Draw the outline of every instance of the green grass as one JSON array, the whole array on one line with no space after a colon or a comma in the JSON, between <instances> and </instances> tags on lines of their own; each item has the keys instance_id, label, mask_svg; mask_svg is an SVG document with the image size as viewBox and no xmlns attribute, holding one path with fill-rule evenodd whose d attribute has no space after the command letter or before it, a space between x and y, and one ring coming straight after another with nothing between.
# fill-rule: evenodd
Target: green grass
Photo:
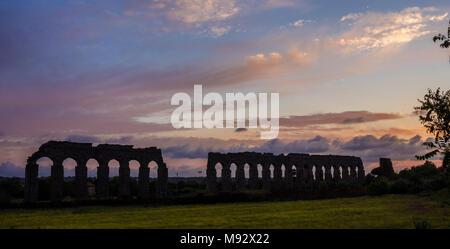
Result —
<instances>
[{"instance_id":1,"label":"green grass","mask_svg":"<svg viewBox=\"0 0 450 249\"><path fill-rule=\"evenodd\" d=\"M133 206L111 207L102 206L56 209L14 210L0 210L0 228L414 228L413 219L419 219L424 220L431 224L431 228L450 228L450 206L425 196L407 195L386 195L375 197L366 196L360 197L302 201L272 202L201 205L168 206L152 207Z\"/></svg>"}]
</instances>

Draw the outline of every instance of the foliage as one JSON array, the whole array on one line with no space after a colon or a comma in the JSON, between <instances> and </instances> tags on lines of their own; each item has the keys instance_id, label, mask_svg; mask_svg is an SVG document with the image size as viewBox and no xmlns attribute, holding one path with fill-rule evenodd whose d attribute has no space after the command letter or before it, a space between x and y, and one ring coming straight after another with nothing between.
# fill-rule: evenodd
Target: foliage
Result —
<instances>
[{"instance_id":1,"label":"foliage","mask_svg":"<svg viewBox=\"0 0 450 249\"><path fill-rule=\"evenodd\" d=\"M5 178L0 181L0 190L1 190L6 193L7 193L8 196L15 198L22 198L24 194L23 185L21 182L21 179L16 177L11 177L13 178Z\"/></svg>"},{"instance_id":2,"label":"foliage","mask_svg":"<svg viewBox=\"0 0 450 249\"><path fill-rule=\"evenodd\" d=\"M380 195L387 194L389 191L389 184L388 180L384 177L377 177L377 179L367 186L367 193L370 195Z\"/></svg>"},{"instance_id":3,"label":"foliage","mask_svg":"<svg viewBox=\"0 0 450 249\"><path fill-rule=\"evenodd\" d=\"M409 192L409 189L410 185L408 181L404 179L397 179L399 180L395 180L390 186L390 192L396 194L405 194Z\"/></svg>"},{"instance_id":4,"label":"foliage","mask_svg":"<svg viewBox=\"0 0 450 249\"><path fill-rule=\"evenodd\" d=\"M408 186L408 193L417 193L423 191L435 191L444 188L449 185L448 180L448 176L446 176L444 167L438 168L431 162L427 161L422 165L418 166L414 166L409 169L405 169L399 172L399 176L400 180L404 181ZM391 185L391 193L397 193L397 187L405 187L404 186L395 185L397 186Z\"/></svg>"},{"instance_id":5,"label":"foliage","mask_svg":"<svg viewBox=\"0 0 450 249\"><path fill-rule=\"evenodd\" d=\"M438 88L434 93L431 89L428 89L428 93L425 95L423 100L418 100L421 105L413 108L419 113L419 119L429 133L434 134L434 141L430 141L423 143L428 148L432 150L424 155L415 156L417 159L422 160L430 159L438 154L443 154L443 162L442 166L445 168L450 164L450 149L449 145L450 141L450 90L442 91Z\"/></svg>"},{"instance_id":6,"label":"foliage","mask_svg":"<svg viewBox=\"0 0 450 249\"><path fill-rule=\"evenodd\" d=\"M428 220L423 218L413 217L413 223L415 228L418 229L431 229L431 225L429 221Z\"/></svg>"},{"instance_id":7,"label":"foliage","mask_svg":"<svg viewBox=\"0 0 450 249\"><path fill-rule=\"evenodd\" d=\"M327 193L329 190L329 184L325 182L320 182L318 188L319 192L323 194Z\"/></svg>"},{"instance_id":8,"label":"foliage","mask_svg":"<svg viewBox=\"0 0 450 249\"><path fill-rule=\"evenodd\" d=\"M364 185L367 186L376 180L376 177L372 174L370 173L365 176Z\"/></svg>"},{"instance_id":9,"label":"foliage","mask_svg":"<svg viewBox=\"0 0 450 249\"><path fill-rule=\"evenodd\" d=\"M444 48L448 48L450 45L450 39L444 35L443 34L439 34L433 37L433 42L442 41L442 44L441 42L440 47Z\"/></svg>"},{"instance_id":10,"label":"foliage","mask_svg":"<svg viewBox=\"0 0 450 249\"><path fill-rule=\"evenodd\" d=\"M433 42L442 41L442 43L440 45L441 48L449 48L450 46L450 22L449 20L449 25L448 32L447 36L443 35L444 34L439 34L433 37Z\"/></svg>"}]
</instances>

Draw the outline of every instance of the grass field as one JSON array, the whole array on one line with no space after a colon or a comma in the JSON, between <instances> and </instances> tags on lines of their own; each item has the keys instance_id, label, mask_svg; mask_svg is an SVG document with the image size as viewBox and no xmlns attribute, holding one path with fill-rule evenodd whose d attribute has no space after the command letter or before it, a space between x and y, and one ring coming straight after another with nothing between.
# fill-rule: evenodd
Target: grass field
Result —
<instances>
[{"instance_id":1,"label":"grass field","mask_svg":"<svg viewBox=\"0 0 450 249\"><path fill-rule=\"evenodd\" d=\"M157 207L128 206L114 207L99 206L57 209L20 210L0 210L0 228L414 228L413 220L424 220L434 228L450 228L450 205L424 197L413 195L386 195L376 197L366 196L360 197L302 201L246 203L206 205L163 206Z\"/></svg>"}]
</instances>

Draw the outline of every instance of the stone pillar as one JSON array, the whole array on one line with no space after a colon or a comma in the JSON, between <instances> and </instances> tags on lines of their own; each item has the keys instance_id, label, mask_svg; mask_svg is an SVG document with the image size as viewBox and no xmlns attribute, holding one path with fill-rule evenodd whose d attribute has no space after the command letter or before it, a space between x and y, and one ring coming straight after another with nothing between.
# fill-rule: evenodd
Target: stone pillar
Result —
<instances>
[{"instance_id":1,"label":"stone pillar","mask_svg":"<svg viewBox=\"0 0 450 249\"><path fill-rule=\"evenodd\" d=\"M304 167L300 164L302 163L297 163L296 166L296 190L298 191L302 191L304 188L304 184L305 180L304 178L305 174L304 173Z\"/></svg>"},{"instance_id":2,"label":"stone pillar","mask_svg":"<svg viewBox=\"0 0 450 249\"><path fill-rule=\"evenodd\" d=\"M168 169L165 163L162 162L158 164L158 170L157 183L157 192L158 196L163 197L167 195L168 174Z\"/></svg>"},{"instance_id":3,"label":"stone pillar","mask_svg":"<svg viewBox=\"0 0 450 249\"><path fill-rule=\"evenodd\" d=\"M337 183L341 181L340 168L340 166L335 164L336 165L333 165L334 172L333 173L333 179L335 183Z\"/></svg>"},{"instance_id":4,"label":"stone pillar","mask_svg":"<svg viewBox=\"0 0 450 249\"><path fill-rule=\"evenodd\" d=\"M249 188L252 189L257 189L258 187L258 173L257 164L253 163L248 163L249 165Z\"/></svg>"},{"instance_id":5,"label":"stone pillar","mask_svg":"<svg viewBox=\"0 0 450 249\"><path fill-rule=\"evenodd\" d=\"M222 174L221 178L222 184L222 191L227 192L231 192L232 190L232 183L231 172L230 168L231 164L228 162L226 162L222 167Z\"/></svg>"},{"instance_id":6,"label":"stone pillar","mask_svg":"<svg viewBox=\"0 0 450 249\"><path fill-rule=\"evenodd\" d=\"M325 165L325 180L329 185L332 181L331 166L332 165Z\"/></svg>"},{"instance_id":7,"label":"stone pillar","mask_svg":"<svg viewBox=\"0 0 450 249\"><path fill-rule=\"evenodd\" d=\"M270 169L270 162L263 162L262 165L262 181L263 189L267 191L270 191L271 189Z\"/></svg>"},{"instance_id":8,"label":"stone pillar","mask_svg":"<svg viewBox=\"0 0 450 249\"><path fill-rule=\"evenodd\" d=\"M57 159L52 161L55 163L51 166L51 185L50 196L52 201L55 201L64 197L63 189L64 179L64 170L61 159Z\"/></svg>"},{"instance_id":9,"label":"stone pillar","mask_svg":"<svg viewBox=\"0 0 450 249\"><path fill-rule=\"evenodd\" d=\"M244 165L243 163L239 163L237 164L236 165L236 187L237 191L241 191L245 189L245 176Z\"/></svg>"},{"instance_id":10,"label":"stone pillar","mask_svg":"<svg viewBox=\"0 0 450 249\"><path fill-rule=\"evenodd\" d=\"M277 191L281 189L282 181L282 173L281 164L279 163L275 163L274 167L274 171L273 188L276 192Z\"/></svg>"},{"instance_id":11,"label":"stone pillar","mask_svg":"<svg viewBox=\"0 0 450 249\"><path fill-rule=\"evenodd\" d=\"M215 162L209 159L208 158L207 169L207 173L206 171L207 177L207 191L212 193L216 193L217 191L217 178L215 166Z\"/></svg>"},{"instance_id":12,"label":"stone pillar","mask_svg":"<svg viewBox=\"0 0 450 249\"><path fill-rule=\"evenodd\" d=\"M314 181L313 171L312 168L313 170L313 165L308 164L307 167L307 173L306 180L307 178L306 189L308 190L312 190L313 185Z\"/></svg>"},{"instance_id":13,"label":"stone pillar","mask_svg":"<svg viewBox=\"0 0 450 249\"><path fill-rule=\"evenodd\" d=\"M77 165L75 168L75 174L76 194L78 199L83 199L88 197L87 176L88 175L87 170L88 170L86 165L87 161L86 159L78 159L77 161Z\"/></svg>"},{"instance_id":14,"label":"stone pillar","mask_svg":"<svg viewBox=\"0 0 450 249\"><path fill-rule=\"evenodd\" d=\"M293 189L293 187L292 164L288 163L289 164L285 165L285 183L286 189L291 190Z\"/></svg>"},{"instance_id":15,"label":"stone pillar","mask_svg":"<svg viewBox=\"0 0 450 249\"><path fill-rule=\"evenodd\" d=\"M108 161L98 160L97 160L99 164L99 167L97 167L97 175L96 192L96 196L99 198L107 198L109 195L109 172Z\"/></svg>"},{"instance_id":16,"label":"stone pillar","mask_svg":"<svg viewBox=\"0 0 450 249\"><path fill-rule=\"evenodd\" d=\"M357 176L356 169L356 165L352 164L350 167L350 179L352 180L349 180L353 183L357 183Z\"/></svg>"},{"instance_id":17,"label":"stone pillar","mask_svg":"<svg viewBox=\"0 0 450 249\"><path fill-rule=\"evenodd\" d=\"M150 177L149 179L150 174L150 170L148 167L148 163L150 163L145 161L141 161L140 160L139 165L140 163L138 180L139 198L142 199L148 199L150 196L149 185Z\"/></svg>"},{"instance_id":18,"label":"stone pillar","mask_svg":"<svg viewBox=\"0 0 450 249\"><path fill-rule=\"evenodd\" d=\"M27 202L34 202L38 200L38 188L39 184L38 179L38 164L29 160L26 166L25 171L25 176L24 197L24 201Z\"/></svg>"},{"instance_id":19,"label":"stone pillar","mask_svg":"<svg viewBox=\"0 0 450 249\"><path fill-rule=\"evenodd\" d=\"M358 166L358 184L360 184L360 185L364 184L365 178L365 172L364 167L362 163L363 162L359 162L357 168Z\"/></svg>"},{"instance_id":20,"label":"stone pillar","mask_svg":"<svg viewBox=\"0 0 450 249\"><path fill-rule=\"evenodd\" d=\"M128 197L131 195L130 190L130 174L129 161L127 160L122 159L118 161L120 162L119 170L119 197Z\"/></svg>"},{"instance_id":21,"label":"stone pillar","mask_svg":"<svg viewBox=\"0 0 450 249\"><path fill-rule=\"evenodd\" d=\"M322 182L324 180L323 177L323 170L321 165L317 166L316 164L316 169L315 173L316 181L318 182Z\"/></svg>"},{"instance_id":22,"label":"stone pillar","mask_svg":"<svg viewBox=\"0 0 450 249\"><path fill-rule=\"evenodd\" d=\"M342 180L347 181L345 182L349 182L349 177L348 166L346 165L345 164L342 168Z\"/></svg>"}]
</instances>

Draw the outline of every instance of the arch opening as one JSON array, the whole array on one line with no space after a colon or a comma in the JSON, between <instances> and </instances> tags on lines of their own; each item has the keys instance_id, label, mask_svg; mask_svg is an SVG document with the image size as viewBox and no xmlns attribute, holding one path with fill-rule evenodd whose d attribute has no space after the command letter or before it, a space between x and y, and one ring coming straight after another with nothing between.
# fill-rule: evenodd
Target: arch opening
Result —
<instances>
[{"instance_id":1,"label":"arch opening","mask_svg":"<svg viewBox=\"0 0 450 249\"><path fill-rule=\"evenodd\" d=\"M99 164L97 160L92 158L86 162L86 166L88 170L88 177L97 177L97 169L99 166Z\"/></svg>"},{"instance_id":2,"label":"arch opening","mask_svg":"<svg viewBox=\"0 0 450 249\"><path fill-rule=\"evenodd\" d=\"M158 168L158 164L154 161L150 161L152 162L149 162L147 166L148 166L149 170L149 177L150 179L155 178L157 178L157 174L158 174L157 170ZM176 175L179 176L179 172L176 172Z\"/></svg>"},{"instance_id":3,"label":"arch opening","mask_svg":"<svg viewBox=\"0 0 450 249\"><path fill-rule=\"evenodd\" d=\"M314 180L318 180L318 176L317 175L318 171L316 166L314 164L312 167L312 179Z\"/></svg>"},{"instance_id":4,"label":"arch opening","mask_svg":"<svg viewBox=\"0 0 450 249\"><path fill-rule=\"evenodd\" d=\"M222 176L222 172L223 166L221 162L217 162L215 165L216 175L217 178L221 178Z\"/></svg>"},{"instance_id":5,"label":"arch opening","mask_svg":"<svg viewBox=\"0 0 450 249\"><path fill-rule=\"evenodd\" d=\"M39 167L38 172L38 177L49 177L51 174L51 166L55 165L54 164L54 161L49 157L43 156L45 157L42 157L37 160L36 159L36 163Z\"/></svg>"},{"instance_id":6,"label":"arch opening","mask_svg":"<svg viewBox=\"0 0 450 249\"><path fill-rule=\"evenodd\" d=\"M76 160L70 157L67 157L62 163L63 167L64 177L71 177L75 176L75 167L79 164L77 164Z\"/></svg>"},{"instance_id":7,"label":"arch opening","mask_svg":"<svg viewBox=\"0 0 450 249\"><path fill-rule=\"evenodd\" d=\"M262 165L258 163L257 166L258 175L258 179L262 179L262 175L263 167Z\"/></svg>"},{"instance_id":8,"label":"arch opening","mask_svg":"<svg viewBox=\"0 0 450 249\"><path fill-rule=\"evenodd\" d=\"M119 161L115 159L111 159L108 163L109 171L110 172L109 175L110 177L114 177L119 175L119 169L120 165Z\"/></svg>"},{"instance_id":9,"label":"arch opening","mask_svg":"<svg viewBox=\"0 0 450 249\"><path fill-rule=\"evenodd\" d=\"M232 180L235 180L237 177L237 165L235 163L231 163L230 166L230 171L232 172L230 172Z\"/></svg>"},{"instance_id":10,"label":"arch opening","mask_svg":"<svg viewBox=\"0 0 450 249\"><path fill-rule=\"evenodd\" d=\"M133 177L137 177L138 175L140 164L137 160L133 159L129 161L128 164L130 171L130 176Z\"/></svg>"},{"instance_id":11,"label":"arch opening","mask_svg":"<svg viewBox=\"0 0 450 249\"><path fill-rule=\"evenodd\" d=\"M244 171L245 179L247 179L248 181L249 177L249 171L250 171L249 169L250 167L248 163L245 163L244 166Z\"/></svg>"}]
</instances>

